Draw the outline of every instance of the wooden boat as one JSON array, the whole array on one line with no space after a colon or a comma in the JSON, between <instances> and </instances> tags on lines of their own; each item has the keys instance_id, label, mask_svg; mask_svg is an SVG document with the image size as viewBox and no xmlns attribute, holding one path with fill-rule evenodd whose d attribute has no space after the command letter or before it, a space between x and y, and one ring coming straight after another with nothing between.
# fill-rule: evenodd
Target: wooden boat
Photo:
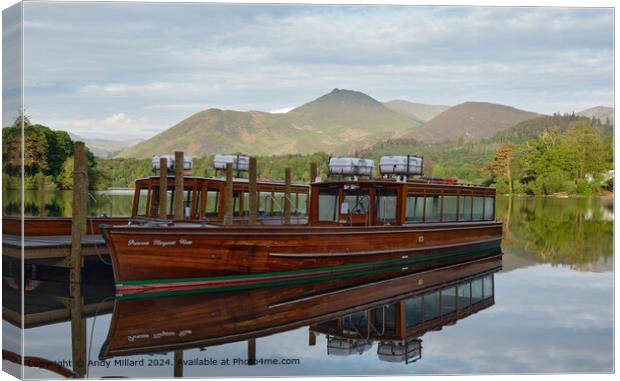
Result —
<instances>
[{"instance_id":1,"label":"wooden boat","mask_svg":"<svg viewBox=\"0 0 620 381\"><path fill-rule=\"evenodd\" d=\"M428 331L456 321L494 304L493 274L501 268L501 252L491 250L486 258L418 273L394 276L384 280L375 273L353 278L335 279L307 284L211 293L200 293L185 295L170 295L153 298L142 295L127 295L115 298L112 317L107 337L100 351L100 359L122 356L173 351L211 346L257 338L310 325L311 332L348 339L347 333L352 331L349 315L366 313L367 327L379 327L371 333L357 329L363 336L382 343L382 354L387 350L387 342L398 346L404 341L411 341Z\"/></svg>"},{"instance_id":2,"label":"wooden boat","mask_svg":"<svg viewBox=\"0 0 620 381\"><path fill-rule=\"evenodd\" d=\"M479 258L490 250L499 248L502 235L502 224L494 218L495 188L431 180L396 177L375 179L355 176L312 183L309 197L307 222L302 224L276 225L223 225L216 221L203 220L199 223L150 223L135 225L101 227L111 255L118 294L157 292L171 288L208 288L253 287L303 281L322 280L332 277L357 276L371 272L394 270L409 272ZM242 188L238 199L247 198ZM197 194L192 200L205 198Z\"/></svg>"}]
</instances>

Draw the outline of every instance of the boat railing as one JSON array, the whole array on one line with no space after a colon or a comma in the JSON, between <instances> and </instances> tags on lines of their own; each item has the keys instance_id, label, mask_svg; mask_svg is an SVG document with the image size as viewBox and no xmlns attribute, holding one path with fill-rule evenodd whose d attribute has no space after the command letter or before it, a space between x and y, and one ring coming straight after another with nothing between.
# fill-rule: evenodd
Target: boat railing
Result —
<instances>
[{"instance_id":1,"label":"boat railing","mask_svg":"<svg viewBox=\"0 0 620 381\"><path fill-rule=\"evenodd\" d=\"M134 216L129 219L128 224L128 225L132 225L136 222L149 224L156 225L171 225L172 221L157 218L141 216Z\"/></svg>"},{"instance_id":2,"label":"boat railing","mask_svg":"<svg viewBox=\"0 0 620 381\"><path fill-rule=\"evenodd\" d=\"M105 217L112 217L113 211L113 202L112 198L108 195L104 193L103 192L103 196L107 198L109 206L109 213L108 215L104 214L101 214ZM96 210L99 210L100 206L99 200L90 192L87 193L87 194L94 204Z\"/></svg>"},{"instance_id":3,"label":"boat railing","mask_svg":"<svg viewBox=\"0 0 620 381\"><path fill-rule=\"evenodd\" d=\"M274 204L279 210L281 223L284 223L284 219L285 219L283 207L279 201L272 195L271 194L267 194L263 197L265 197L265 204L268 199L272 200ZM284 199L288 200L290 205L292 206L293 204L291 198L286 196L287 195L283 195L282 197L283 201Z\"/></svg>"}]
</instances>

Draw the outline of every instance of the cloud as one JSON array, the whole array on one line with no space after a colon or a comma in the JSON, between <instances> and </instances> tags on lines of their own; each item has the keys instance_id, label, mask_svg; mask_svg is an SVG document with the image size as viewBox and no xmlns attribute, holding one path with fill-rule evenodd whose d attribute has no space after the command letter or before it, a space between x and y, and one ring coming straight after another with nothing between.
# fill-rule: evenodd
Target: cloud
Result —
<instances>
[{"instance_id":1,"label":"cloud","mask_svg":"<svg viewBox=\"0 0 620 381\"><path fill-rule=\"evenodd\" d=\"M469 100L484 100L544 113L564 112L613 102L613 11L608 9L564 8L371 6L328 6L106 3L73 4L69 3L28 3L25 11L26 25L25 65L26 105L33 117L40 120L77 118L100 121L123 110L135 120L155 121L159 129L169 127L190 114L211 107L241 110L280 110L285 105L297 106L324 94L336 87L363 91L378 99L395 99L401 96L427 103L454 104ZM151 127L139 133L150 133Z\"/></svg>"},{"instance_id":2,"label":"cloud","mask_svg":"<svg viewBox=\"0 0 620 381\"><path fill-rule=\"evenodd\" d=\"M130 121L130 119L128 119L124 113L118 113L108 117L103 120L103 124L110 126L114 126L120 124L126 123Z\"/></svg>"},{"instance_id":3,"label":"cloud","mask_svg":"<svg viewBox=\"0 0 620 381\"><path fill-rule=\"evenodd\" d=\"M271 113L279 113L283 114L288 112L292 110L298 106L292 106L294 107L289 107L281 108L269 111Z\"/></svg>"}]
</instances>

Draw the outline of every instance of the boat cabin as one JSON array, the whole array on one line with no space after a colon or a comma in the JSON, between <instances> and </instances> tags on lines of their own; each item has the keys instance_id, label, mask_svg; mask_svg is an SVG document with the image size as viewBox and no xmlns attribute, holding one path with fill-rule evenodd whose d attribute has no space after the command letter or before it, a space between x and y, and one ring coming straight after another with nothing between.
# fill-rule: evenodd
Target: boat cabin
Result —
<instances>
[{"instance_id":1,"label":"boat cabin","mask_svg":"<svg viewBox=\"0 0 620 381\"><path fill-rule=\"evenodd\" d=\"M222 178L186 176L184 180L184 201L185 221L202 221L217 222L224 220L225 208L225 202L224 198L226 181ZM273 180L258 179L257 184L257 189L259 193L258 220L265 224L269 221L276 223L282 220L285 194L285 183ZM132 218L159 218L159 203L160 179L157 175L146 178L138 179L135 184L135 189ZM249 181L245 178L234 178L233 183L233 219L240 222L246 220L249 215ZM291 220L295 223L305 223L309 188L307 185L291 184ZM175 207L174 203L175 183L174 177L169 176L167 180L168 219L173 219Z\"/></svg>"},{"instance_id":2,"label":"boat cabin","mask_svg":"<svg viewBox=\"0 0 620 381\"><path fill-rule=\"evenodd\" d=\"M330 159L330 175L339 177L335 180L312 184L309 214L309 224L314 225L340 225L363 226L400 225L427 223L453 223L473 221L493 221L495 217L495 189L486 186L463 184L448 179L418 177L410 180L407 176L422 174L422 158L408 156L392 157L381 158L380 171L383 178L375 179L369 176L358 176L373 172L367 168L374 166L373 160L348 158L352 161L349 168L342 164L342 157L335 163Z\"/></svg>"},{"instance_id":3,"label":"boat cabin","mask_svg":"<svg viewBox=\"0 0 620 381\"><path fill-rule=\"evenodd\" d=\"M357 226L404 225L408 224L480 221L493 221L495 217L495 189L481 186L447 183L436 180L415 180L405 182L367 179L369 180L337 181L312 184L309 220L311 225L348 225Z\"/></svg>"}]
</instances>

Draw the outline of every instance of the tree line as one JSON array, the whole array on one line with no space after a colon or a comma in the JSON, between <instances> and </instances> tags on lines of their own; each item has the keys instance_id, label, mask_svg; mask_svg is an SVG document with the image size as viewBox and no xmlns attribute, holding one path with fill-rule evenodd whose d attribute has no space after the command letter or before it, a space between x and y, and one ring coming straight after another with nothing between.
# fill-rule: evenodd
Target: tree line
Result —
<instances>
[{"instance_id":1,"label":"tree line","mask_svg":"<svg viewBox=\"0 0 620 381\"><path fill-rule=\"evenodd\" d=\"M476 142L452 142L429 144L410 139L389 140L352 154L373 159L377 165L381 156L416 154L424 156L425 175L437 177L456 177L465 182L492 185L502 194L520 194L547 195L559 192L588 195L596 194L603 187L612 185L608 173L613 167L612 127L595 119L556 114L552 116L536 118L499 132L492 138ZM41 175L45 178L46 185L58 189L70 189L72 185L73 157L73 142L67 132L53 130L41 125L29 125L24 128L25 147L24 158L25 189L37 189ZM89 184L92 189L122 188L133 187L135 179L152 175L151 159L119 158L97 158L88 150ZM310 163L315 162L319 167L319 175L325 178L330 154L321 152L307 155L257 156L258 177L283 180L285 167L291 168L294 182L304 183L310 182ZM3 128L3 186L7 189L20 189L20 144L21 132L19 127ZM193 159L193 176L214 176L213 155Z\"/></svg>"}]
</instances>

